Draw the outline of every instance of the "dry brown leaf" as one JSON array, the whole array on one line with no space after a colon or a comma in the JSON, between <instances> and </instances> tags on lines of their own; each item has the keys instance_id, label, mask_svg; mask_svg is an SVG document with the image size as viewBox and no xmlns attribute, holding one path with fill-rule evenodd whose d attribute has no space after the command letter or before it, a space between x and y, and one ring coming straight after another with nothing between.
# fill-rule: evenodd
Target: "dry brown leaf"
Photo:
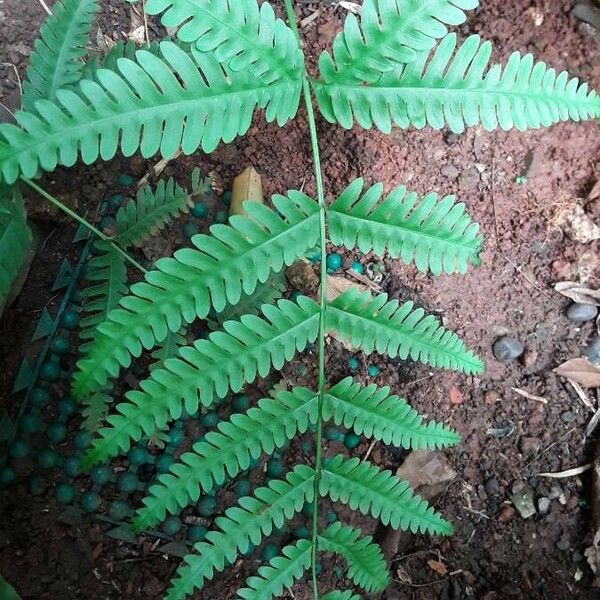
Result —
<instances>
[{"instance_id":1,"label":"dry brown leaf","mask_svg":"<svg viewBox=\"0 0 600 600\"><path fill-rule=\"evenodd\" d=\"M600 306L600 290L594 290L576 282L566 281L564 282L559 282L555 284L555 290L562 295L571 299L576 302L586 304L594 304Z\"/></svg>"},{"instance_id":2,"label":"dry brown leaf","mask_svg":"<svg viewBox=\"0 0 600 600\"><path fill-rule=\"evenodd\" d=\"M581 205L574 203L578 200L573 198L571 202L565 202L556 215L555 220L556 225L575 241L582 243L588 243L595 240L600 239L600 229L583 209Z\"/></svg>"},{"instance_id":3,"label":"dry brown leaf","mask_svg":"<svg viewBox=\"0 0 600 600\"><path fill-rule=\"evenodd\" d=\"M352 288L362 292L366 290L366 286L356 282L351 281L342 276L327 275L327 300L332 301L345 292Z\"/></svg>"},{"instance_id":4,"label":"dry brown leaf","mask_svg":"<svg viewBox=\"0 0 600 600\"><path fill-rule=\"evenodd\" d=\"M574 381L584 387L591 388L600 387L600 368L592 364L585 358L578 358L569 360L558 367L554 370L557 374L570 380Z\"/></svg>"},{"instance_id":5,"label":"dry brown leaf","mask_svg":"<svg viewBox=\"0 0 600 600\"><path fill-rule=\"evenodd\" d=\"M430 569L439 574L440 576L445 577L448 573L448 568L441 562L431 559L426 562Z\"/></svg>"},{"instance_id":6,"label":"dry brown leaf","mask_svg":"<svg viewBox=\"0 0 600 600\"><path fill-rule=\"evenodd\" d=\"M263 194L262 181L259 173L254 168L250 166L235 178L232 187L232 194L230 206L230 215L246 215L243 205L244 202L249 201L263 203Z\"/></svg>"}]
</instances>

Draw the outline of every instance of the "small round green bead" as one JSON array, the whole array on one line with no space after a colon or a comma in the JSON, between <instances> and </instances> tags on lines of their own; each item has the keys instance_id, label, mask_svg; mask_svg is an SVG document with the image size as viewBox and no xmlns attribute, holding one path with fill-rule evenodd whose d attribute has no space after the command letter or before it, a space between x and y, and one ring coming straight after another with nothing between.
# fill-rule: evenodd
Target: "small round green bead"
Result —
<instances>
[{"instance_id":1,"label":"small round green bead","mask_svg":"<svg viewBox=\"0 0 600 600\"><path fill-rule=\"evenodd\" d=\"M119 488L123 493L128 494L133 492L137 490L139 486L139 480L135 474L131 473L125 473L122 477L119 482Z\"/></svg>"},{"instance_id":2,"label":"small round green bead","mask_svg":"<svg viewBox=\"0 0 600 600\"><path fill-rule=\"evenodd\" d=\"M357 435L353 433L349 432L344 436L344 445L347 449L351 450L356 448L361 442L361 438Z\"/></svg>"},{"instance_id":3,"label":"small round green bead","mask_svg":"<svg viewBox=\"0 0 600 600\"><path fill-rule=\"evenodd\" d=\"M214 427L219 423L220 419L219 414L214 411L210 411L205 414L201 417L201 422L204 427L210 428Z\"/></svg>"},{"instance_id":4,"label":"small round green bead","mask_svg":"<svg viewBox=\"0 0 600 600\"><path fill-rule=\"evenodd\" d=\"M363 274L364 273L364 269L363 265L359 262L358 261L354 261L351 266L352 270L359 274Z\"/></svg>"},{"instance_id":5,"label":"small round green bead","mask_svg":"<svg viewBox=\"0 0 600 600\"><path fill-rule=\"evenodd\" d=\"M37 456L37 461L41 468L48 470L53 468L59 463L60 457L54 450L50 449L41 450Z\"/></svg>"},{"instance_id":6,"label":"small round green bead","mask_svg":"<svg viewBox=\"0 0 600 600\"><path fill-rule=\"evenodd\" d=\"M184 225L183 230L184 236L187 238L191 238L199 233L199 228L196 223L190 222L188 222Z\"/></svg>"},{"instance_id":7,"label":"small round green bead","mask_svg":"<svg viewBox=\"0 0 600 600\"><path fill-rule=\"evenodd\" d=\"M8 485L12 483L15 479L15 474L13 469L9 467L5 467L0 470L0 484L4 485Z\"/></svg>"},{"instance_id":8,"label":"small round green bead","mask_svg":"<svg viewBox=\"0 0 600 600\"><path fill-rule=\"evenodd\" d=\"M121 500L116 500L111 503L109 510L109 516L113 519L117 521L121 521L126 519L130 512L129 504Z\"/></svg>"},{"instance_id":9,"label":"small round green bead","mask_svg":"<svg viewBox=\"0 0 600 600\"><path fill-rule=\"evenodd\" d=\"M319 575L322 573L322 565L319 563L318 562L315 566L315 572L318 576Z\"/></svg>"},{"instance_id":10,"label":"small round green bead","mask_svg":"<svg viewBox=\"0 0 600 600\"><path fill-rule=\"evenodd\" d=\"M64 483L60 483L56 486L56 490L55 490L57 501L62 504L70 504L74 499L75 495L75 491L74 487L70 484Z\"/></svg>"},{"instance_id":11,"label":"small round green bead","mask_svg":"<svg viewBox=\"0 0 600 600\"><path fill-rule=\"evenodd\" d=\"M266 473L268 477L273 478L278 478L282 476L284 472L284 466L281 461L277 460L271 460L267 465Z\"/></svg>"},{"instance_id":12,"label":"small round green bead","mask_svg":"<svg viewBox=\"0 0 600 600\"><path fill-rule=\"evenodd\" d=\"M112 473L108 467L102 466L98 466L93 469L90 474L90 477L93 483L99 486L106 485L111 479Z\"/></svg>"},{"instance_id":13,"label":"small round green bead","mask_svg":"<svg viewBox=\"0 0 600 600\"><path fill-rule=\"evenodd\" d=\"M215 223L219 224L223 224L227 223L228 219L228 212L224 210L219 210L215 215Z\"/></svg>"},{"instance_id":14,"label":"small round green bead","mask_svg":"<svg viewBox=\"0 0 600 600\"><path fill-rule=\"evenodd\" d=\"M194 544L204 541L208 532L207 528L200 525L193 525L188 528L187 536L189 541Z\"/></svg>"},{"instance_id":15,"label":"small round green bead","mask_svg":"<svg viewBox=\"0 0 600 600\"><path fill-rule=\"evenodd\" d=\"M120 186L124 187L128 187L133 185L135 181L134 177L128 174L120 174L118 178L118 182Z\"/></svg>"},{"instance_id":16,"label":"small round green bead","mask_svg":"<svg viewBox=\"0 0 600 600\"><path fill-rule=\"evenodd\" d=\"M51 351L52 352L59 355L64 355L69 351L70 347L70 343L67 338L62 336L58 336L52 340L50 347Z\"/></svg>"},{"instance_id":17,"label":"small round green bead","mask_svg":"<svg viewBox=\"0 0 600 600\"><path fill-rule=\"evenodd\" d=\"M327 255L326 260L326 265L328 273L333 273L339 270L342 264L342 256L337 253L332 253Z\"/></svg>"},{"instance_id":18,"label":"small round green bead","mask_svg":"<svg viewBox=\"0 0 600 600\"><path fill-rule=\"evenodd\" d=\"M174 428L169 433L169 444L173 447L177 447L181 445L185 440L185 433L182 429Z\"/></svg>"},{"instance_id":19,"label":"small round green bead","mask_svg":"<svg viewBox=\"0 0 600 600\"><path fill-rule=\"evenodd\" d=\"M315 246L316 247L311 248L306 255L306 258L312 263L316 263L320 261L321 257L321 252L320 248Z\"/></svg>"},{"instance_id":20,"label":"small round green bead","mask_svg":"<svg viewBox=\"0 0 600 600\"><path fill-rule=\"evenodd\" d=\"M201 219L206 217L208 213L208 209L206 205L203 201L197 201L192 208L191 211L194 217Z\"/></svg>"},{"instance_id":21,"label":"small round green bead","mask_svg":"<svg viewBox=\"0 0 600 600\"><path fill-rule=\"evenodd\" d=\"M181 520L177 517L174 516L167 518L164 522L162 526L164 533L170 536L174 536L181 530L182 524Z\"/></svg>"},{"instance_id":22,"label":"small round green bead","mask_svg":"<svg viewBox=\"0 0 600 600\"><path fill-rule=\"evenodd\" d=\"M312 502L305 502L305 503L302 509L302 513L306 516L312 516L313 514L313 508L314 506Z\"/></svg>"},{"instance_id":23,"label":"small round green bead","mask_svg":"<svg viewBox=\"0 0 600 600\"><path fill-rule=\"evenodd\" d=\"M20 425L23 432L31 434L41 430L42 428L42 423L40 419L35 414L27 413L21 418Z\"/></svg>"},{"instance_id":24,"label":"small round green bead","mask_svg":"<svg viewBox=\"0 0 600 600\"><path fill-rule=\"evenodd\" d=\"M122 194L118 193L114 194L110 197L108 202L110 207L111 208L115 210L119 209L123 203L124 197Z\"/></svg>"},{"instance_id":25,"label":"small round green bead","mask_svg":"<svg viewBox=\"0 0 600 600\"><path fill-rule=\"evenodd\" d=\"M36 387L32 389L30 397L32 404L39 407L46 405L50 400L51 396L50 391L46 388Z\"/></svg>"},{"instance_id":26,"label":"small round green bead","mask_svg":"<svg viewBox=\"0 0 600 600\"><path fill-rule=\"evenodd\" d=\"M90 446L91 442L91 434L86 431L79 431L75 436L74 441L74 445L76 449L82 451L86 449Z\"/></svg>"},{"instance_id":27,"label":"small round green bead","mask_svg":"<svg viewBox=\"0 0 600 600\"><path fill-rule=\"evenodd\" d=\"M328 441L343 441L344 435L337 427L332 426L328 426L325 430L325 436Z\"/></svg>"},{"instance_id":28,"label":"small round green bead","mask_svg":"<svg viewBox=\"0 0 600 600\"><path fill-rule=\"evenodd\" d=\"M83 301L83 297L81 292L80 290L75 288L72 292L70 299L73 303L80 305Z\"/></svg>"},{"instance_id":29,"label":"small round green bead","mask_svg":"<svg viewBox=\"0 0 600 600\"><path fill-rule=\"evenodd\" d=\"M203 496L197 504L197 511L199 515L204 517L208 517L212 516L215 512L217 508L217 502L216 497L212 496Z\"/></svg>"},{"instance_id":30,"label":"small round green bead","mask_svg":"<svg viewBox=\"0 0 600 600\"><path fill-rule=\"evenodd\" d=\"M47 431L47 436L49 441L54 444L58 444L65 440L68 432L67 427L63 423L57 422L53 422L48 426Z\"/></svg>"},{"instance_id":31,"label":"small round green bead","mask_svg":"<svg viewBox=\"0 0 600 600\"><path fill-rule=\"evenodd\" d=\"M101 498L99 494L93 491L88 491L82 495L80 503L82 510L89 513L94 512L98 510L101 504Z\"/></svg>"},{"instance_id":32,"label":"small round green bead","mask_svg":"<svg viewBox=\"0 0 600 600\"><path fill-rule=\"evenodd\" d=\"M155 464L156 469L158 473L167 473L172 465L174 461L174 459L172 455L165 453L158 457Z\"/></svg>"},{"instance_id":33,"label":"small round green bead","mask_svg":"<svg viewBox=\"0 0 600 600\"><path fill-rule=\"evenodd\" d=\"M148 461L149 455L146 449L138 446L136 446L129 451L128 455L128 459L131 465L138 466L143 464Z\"/></svg>"},{"instance_id":34,"label":"small round green bead","mask_svg":"<svg viewBox=\"0 0 600 600\"><path fill-rule=\"evenodd\" d=\"M234 491L238 498L244 497L249 495L251 490L250 480L246 478L242 478L236 483L234 487Z\"/></svg>"},{"instance_id":35,"label":"small round green bead","mask_svg":"<svg viewBox=\"0 0 600 600\"><path fill-rule=\"evenodd\" d=\"M233 400L233 406L236 411L240 412L245 411L249 408L250 404L250 399L245 395L236 395Z\"/></svg>"},{"instance_id":36,"label":"small round green bead","mask_svg":"<svg viewBox=\"0 0 600 600\"><path fill-rule=\"evenodd\" d=\"M63 416L64 418L69 419L77 414L78 410L77 404L69 397L62 397L58 402L58 407L57 405L59 415Z\"/></svg>"},{"instance_id":37,"label":"small round green bead","mask_svg":"<svg viewBox=\"0 0 600 600\"><path fill-rule=\"evenodd\" d=\"M12 442L9 452L11 457L18 459L24 458L29 454L31 449L28 443L21 439L17 439Z\"/></svg>"},{"instance_id":38,"label":"small round green bead","mask_svg":"<svg viewBox=\"0 0 600 600\"><path fill-rule=\"evenodd\" d=\"M248 469L251 470L253 470L257 468L260 463L260 459L258 458L254 458L250 460Z\"/></svg>"},{"instance_id":39,"label":"small round green bead","mask_svg":"<svg viewBox=\"0 0 600 600\"><path fill-rule=\"evenodd\" d=\"M270 561L276 557L279 553L278 547L274 544L271 543L266 545L263 549L261 553L261 557L263 561Z\"/></svg>"},{"instance_id":40,"label":"small round green bead","mask_svg":"<svg viewBox=\"0 0 600 600\"><path fill-rule=\"evenodd\" d=\"M69 309L64 312L61 317L60 322L61 326L66 329L71 330L77 327L79 320L79 315L74 309Z\"/></svg>"},{"instance_id":41,"label":"small round green bead","mask_svg":"<svg viewBox=\"0 0 600 600\"><path fill-rule=\"evenodd\" d=\"M40 369L40 376L42 380L49 381L55 381L60 378L61 371L60 366L57 362L48 361L43 363Z\"/></svg>"},{"instance_id":42,"label":"small round green bead","mask_svg":"<svg viewBox=\"0 0 600 600\"><path fill-rule=\"evenodd\" d=\"M293 536L297 539L306 539L310 537L310 533L307 527L303 526L298 526L300 527L296 527L293 531Z\"/></svg>"},{"instance_id":43,"label":"small round green bead","mask_svg":"<svg viewBox=\"0 0 600 600\"><path fill-rule=\"evenodd\" d=\"M379 368L374 364L370 364L367 369L368 375L371 377L375 377L379 375Z\"/></svg>"},{"instance_id":44,"label":"small round green bead","mask_svg":"<svg viewBox=\"0 0 600 600\"><path fill-rule=\"evenodd\" d=\"M348 366L350 370L355 371L359 368L360 363L358 359L353 356L348 358Z\"/></svg>"},{"instance_id":45,"label":"small round green bead","mask_svg":"<svg viewBox=\"0 0 600 600\"><path fill-rule=\"evenodd\" d=\"M79 472L79 458L75 457L70 457L64 460L63 469L66 475L70 477L76 477Z\"/></svg>"},{"instance_id":46,"label":"small round green bead","mask_svg":"<svg viewBox=\"0 0 600 600\"><path fill-rule=\"evenodd\" d=\"M46 486L44 479L38 475L32 475L29 479L28 486L31 494L37 496L41 495L45 492Z\"/></svg>"}]
</instances>

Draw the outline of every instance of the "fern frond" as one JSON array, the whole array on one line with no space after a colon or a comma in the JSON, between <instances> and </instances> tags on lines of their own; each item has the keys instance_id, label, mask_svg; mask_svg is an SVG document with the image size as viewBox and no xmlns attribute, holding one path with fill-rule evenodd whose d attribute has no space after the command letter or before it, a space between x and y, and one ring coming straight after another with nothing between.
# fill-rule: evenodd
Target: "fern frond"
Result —
<instances>
[{"instance_id":1,"label":"fern frond","mask_svg":"<svg viewBox=\"0 0 600 600\"><path fill-rule=\"evenodd\" d=\"M345 20L343 31L336 35L333 45L333 57L327 52L323 52L318 60L320 73L326 83L363 81L373 83L382 75L416 59L420 52L430 50L437 39L447 34L447 25L460 25L467 19L463 11L478 7L478 0L364 0L360 16L349 13Z\"/></svg>"},{"instance_id":2,"label":"fern frond","mask_svg":"<svg viewBox=\"0 0 600 600\"><path fill-rule=\"evenodd\" d=\"M327 120L349 129L355 120L362 128L374 127L389 134L393 123L402 128L430 126L438 130L447 125L455 133L462 133L466 127L481 123L488 132L499 127L504 130L536 128L571 119L576 121L600 116L600 100L596 92L564 72L558 74L541 62L535 63L531 55L522 56L517 52L512 55L504 68L497 64L488 69L492 48L489 42L482 43L478 35L470 36L455 53L457 39L455 34L449 34L441 40L436 50L429 56L425 52L416 60L397 71L384 74L380 79L367 85L359 83L331 83L315 81L313 85L321 112Z\"/></svg>"},{"instance_id":3,"label":"fern frond","mask_svg":"<svg viewBox=\"0 0 600 600\"><path fill-rule=\"evenodd\" d=\"M318 550L333 552L343 557L348 562L348 577L358 586L369 592L383 591L389 585L388 569L380 546L374 542L371 536L361 537L361 530L336 522L320 533L318 537Z\"/></svg>"},{"instance_id":4,"label":"fern frond","mask_svg":"<svg viewBox=\"0 0 600 600\"><path fill-rule=\"evenodd\" d=\"M164 368L164 364L166 360L176 357L181 347L187 345L188 341L185 335L186 331L183 327L179 332L169 332L164 340L157 344L156 348L151 355L156 362L149 365L149 369L153 370L157 368Z\"/></svg>"},{"instance_id":5,"label":"fern frond","mask_svg":"<svg viewBox=\"0 0 600 600\"><path fill-rule=\"evenodd\" d=\"M317 418L318 396L308 389L299 387L290 392L279 392L274 399L266 398L260 400L257 407L249 409L246 414L235 414L227 421L219 423L216 431L207 433L203 440L194 444L191 451L182 455L179 462L172 466L169 473L160 476L156 485L152 486L143 501L145 506L137 511L136 523L143 524L144 528L153 527L163 521L168 513L174 514L191 503L198 500L202 492L209 494L215 486L223 483L227 475L232 478L249 468L252 459L258 459L263 453L270 454L300 433L306 432L310 423L315 425Z\"/></svg>"},{"instance_id":6,"label":"fern frond","mask_svg":"<svg viewBox=\"0 0 600 600\"><path fill-rule=\"evenodd\" d=\"M266 109L266 119L284 125L296 112L300 96L301 80L266 83L245 70L234 72L224 66L210 53L200 53L192 49L191 55L172 42L165 41L160 44L161 58L146 50L137 50L134 61L125 58L118 61L118 71L100 70L97 74L98 81L82 80L77 90L60 89L55 103L42 99L35 104L37 113L17 112L16 119L20 127L10 124L0 124L0 171L7 182L12 183L21 175L32 178L40 168L50 172L60 163L70 168L80 158L87 164L113 158L119 149L127 157L139 150L146 159L158 153L169 159L180 149L186 154L192 154L201 146L205 152L212 152L221 141L229 142L249 129L256 108Z\"/></svg>"},{"instance_id":7,"label":"fern frond","mask_svg":"<svg viewBox=\"0 0 600 600\"><path fill-rule=\"evenodd\" d=\"M281 555L272 559L267 566L259 567L258 576L249 577L246 581L246 587L238 591L237 598L247 600L270 600L281 595L286 588L291 588L295 582L299 580L309 568L311 564L312 543L302 538L294 544L284 547Z\"/></svg>"},{"instance_id":8,"label":"fern frond","mask_svg":"<svg viewBox=\"0 0 600 600\"><path fill-rule=\"evenodd\" d=\"M82 403L82 417L81 428L89 432L96 432L106 418L111 404L113 401L112 397L106 393L101 392L97 392L84 399Z\"/></svg>"},{"instance_id":9,"label":"fern frond","mask_svg":"<svg viewBox=\"0 0 600 600\"><path fill-rule=\"evenodd\" d=\"M442 327L437 319L431 315L425 316L424 309L414 309L414 302L407 302L401 305L397 300L387 301L387 294L380 294L374 298L370 293L352 289L338 297L328 305L326 315L326 325L328 330L333 332L368 354L375 351L393 358L398 357L404 360L408 358L436 367L456 370L469 374L481 373L484 367L482 361L466 348L464 344L456 334Z\"/></svg>"},{"instance_id":10,"label":"fern frond","mask_svg":"<svg viewBox=\"0 0 600 600\"><path fill-rule=\"evenodd\" d=\"M383 184L376 184L363 193L364 185L363 179L357 179L349 185L328 208L330 238L333 244L352 250L357 247L363 253L375 252L379 256L388 255L393 258L401 258L406 265L414 262L420 272L430 270L435 276L444 273L466 272L469 264L478 265L483 238L478 234L479 226L471 220L462 203L455 203L455 196L448 196L438 201L437 194L429 193L420 200L416 193L408 193L404 186L396 188L382 200Z\"/></svg>"},{"instance_id":11,"label":"fern frond","mask_svg":"<svg viewBox=\"0 0 600 600\"><path fill-rule=\"evenodd\" d=\"M212 305L217 312L223 310L228 303L236 304L242 296L253 293L259 283L264 283L272 272L278 272L305 254L315 244L318 237L319 208L317 203L302 193L291 191L288 197L275 195L272 200L276 211L256 203L246 203L245 208L249 217L233 216L229 225L216 225L211 228L211 236L199 235L192 237L194 248L181 249L171 258L158 261L155 270L145 276L146 281L132 286L131 292L98 328L98 338L87 359L78 362L79 372L74 375L73 396L79 399L106 384L109 376L117 376L120 366L129 366L132 356L139 356L143 348L150 349L165 338L168 331L178 331L184 323L206 317Z\"/></svg>"},{"instance_id":12,"label":"fern frond","mask_svg":"<svg viewBox=\"0 0 600 600\"><path fill-rule=\"evenodd\" d=\"M294 33L282 20L276 17L272 7L268 2L263 2L260 8L256 0L147 0L145 7L146 12L152 15L161 14L161 23L167 27L179 27L177 34L182 41L195 44L201 52L214 52L218 60L235 72L248 69L252 74L270 83L281 80L300 81L303 73L304 57Z\"/></svg>"},{"instance_id":13,"label":"fern frond","mask_svg":"<svg viewBox=\"0 0 600 600\"><path fill-rule=\"evenodd\" d=\"M79 348L83 355L89 350L91 342L96 337L98 325L106 319L107 314L117 306L119 302L128 292L126 263L122 254L108 241L100 240L94 244L96 254L87 262L88 270L85 276L88 285L81 290L81 294L84 299L84 310L85 314L80 323L80 337L83 342Z\"/></svg>"},{"instance_id":14,"label":"fern frond","mask_svg":"<svg viewBox=\"0 0 600 600\"><path fill-rule=\"evenodd\" d=\"M132 245L138 247L142 246L144 242L164 228L167 223L178 214L188 212L190 203L188 191L177 184L171 177L167 182L160 180L153 191L149 185L143 187L138 191L136 200L131 200L117 212L116 218L117 224L117 234L113 241L124 248Z\"/></svg>"},{"instance_id":15,"label":"fern frond","mask_svg":"<svg viewBox=\"0 0 600 600\"><path fill-rule=\"evenodd\" d=\"M265 305L263 309L264 318L245 316L239 321L231 321L224 324L225 331L211 333L207 339L197 340L194 345L181 348L177 358L166 361L163 369L154 369L148 378L140 383L140 389L126 393L127 402L117 405L117 413L108 418L109 427L103 428L86 458L85 465L103 462L108 458L128 449L132 442L163 428L169 420L180 418L184 407L189 414L195 414L200 404L210 406L216 397L223 398L230 391L239 392L244 383L251 383L259 375L264 378L272 369L279 369L299 351L303 351L308 343L317 339L320 307L312 299L300 296L296 303L281 299L277 306Z\"/></svg>"},{"instance_id":16,"label":"fern frond","mask_svg":"<svg viewBox=\"0 0 600 600\"><path fill-rule=\"evenodd\" d=\"M353 382L352 378L348 377L338 383L325 393L323 407L323 419L332 420L337 424L354 430L356 434L376 439L390 445L418 450L431 450L455 445L461 440L455 430L433 421L424 425L420 414L409 406L404 399L390 393L389 387L380 388L373 384L365 387Z\"/></svg>"},{"instance_id":17,"label":"fern frond","mask_svg":"<svg viewBox=\"0 0 600 600\"><path fill-rule=\"evenodd\" d=\"M28 111L36 111L35 102L42 99L54 101L57 97L58 90L74 85L81 79L83 67L82 59L86 53L86 47L94 19L99 7L97 0L58 0L52 7L53 14L48 16L41 28L39 37L35 42L35 49L30 58L30 64L26 72L26 79L23 84L22 107Z\"/></svg>"},{"instance_id":18,"label":"fern frond","mask_svg":"<svg viewBox=\"0 0 600 600\"><path fill-rule=\"evenodd\" d=\"M259 488L253 496L240 499L238 506L228 509L224 516L216 519L215 523L219 530L209 532L205 541L195 544L194 549L196 553L185 557L167 594L166 600L179 600L192 593L194 589L202 588L205 582L213 577L214 573L223 571L226 564L234 562L240 553L246 552L251 544L259 545L264 536L270 535L274 528L278 528L300 511L306 502L311 502L314 494L314 470L304 465L298 465L286 476L285 480L273 480L265 487ZM137 520L135 524L137 529L142 529L145 525Z\"/></svg>"},{"instance_id":19,"label":"fern frond","mask_svg":"<svg viewBox=\"0 0 600 600\"><path fill-rule=\"evenodd\" d=\"M329 592L320 598L322 600L361 600L360 596L353 594L353 592L349 590L343 591L339 591L334 591Z\"/></svg>"},{"instance_id":20,"label":"fern frond","mask_svg":"<svg viewBox=\"0 0 600 600\"><path fill-rule=\"evenodd\" d=\"M278 272L273 274L250 295L242 298L236 305L229 304L212 319L208 323L209 327L214 330L220 328L223 322L230 320L237 320L245 314L258 315L263 304L272 304L281 299L287 287L284 272Z\"/></svg>"},{"instance_id":21,"label":"fern frond","mask_svg":"<svg viewBox=\"0 0 600 600\"><path fill-rule=\"evenodd\" d=\"M25 208L21 194L18 186L9 187L0 183L0 315L10 297L14 284L25 265L29 254L32 250L33 238L32 233L27 223Z\"/></svg>"},{"instance_id":22,"label":"fern frond","mask_svg":"<svg viewBox=\"0 0 600 600\"><path fill-rule=\"evenodd\" d=\"M364 514L369 514L395 529L409 530L413 532L429 533L433 535L451 535L453 531L452 525L441 517L427 502L412 492L408 483L397 478L388 471L383 471L368 461L361 463L360 458L346 459L341 454L325 461L320 482L320 495L330 497L333 502L339 501L349 505L352 510L358 510Z\"/></svg>"}]
</instances>

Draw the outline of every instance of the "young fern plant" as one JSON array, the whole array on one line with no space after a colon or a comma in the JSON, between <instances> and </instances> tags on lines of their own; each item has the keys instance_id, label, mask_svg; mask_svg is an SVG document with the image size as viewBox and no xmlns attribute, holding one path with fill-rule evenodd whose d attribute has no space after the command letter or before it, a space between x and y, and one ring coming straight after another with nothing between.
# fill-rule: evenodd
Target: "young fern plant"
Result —
<instances>
[{"instance_id":1,"label":"young fern plant","mask_svg":"<svg viewBox=\"0 0 600 600\"><path fill-rule=\"evenodd\" d=\"M321 527L319 499L327 497L393 527L437 535L451 535L452 527L404 482L370 462L340 455L323 459L323 428L326 421L352 429L358 435L402 448L441 449L459 442L458 433L440 423L423 423L421 416L387 388L363 386L349 378L334 382L327 380L325 336L332 334L367 354L374 352L469 374L481 373L484 364L454 334L416 306L353 289L330 301L326 293L326 244L401 260L431 274L462 273L479 262L482 238L464 208L454 197L418 196L401 187L384 196L382 183L368 187L358 178L329 203L324 197L314 104L329 122L390 131L392 126L448 128L458 133L479 123L489 130L546 126L559 121L600 116L600 99L583 84L515 52L505 66L490 65L491 45L473 35L460 45L447 27L461 24L478 0L364 0L360 16L349 15L330 52L322 53L316 78L307 73L291 0L283 0L289 24L276 17L271 4L254 0L146 0L145 10L176 31L178 42L162 41L157 47L137 51L119 46L106 61L82 70L80 81L46 94L17 115L17 125L0 125L0 175L7 184L28 180L41 170L111 159L115 154L172 157L177 152L210 151L248 131L256 108L264 109L267 120L282 125L295 116L303 99L307 117L314 165L316 200L297 190L272 197L272 207L246 202L246 216L232 216L228 225L213 225L209 235L193 236L192 246L161 260L113 306L104 307L73 379L72 396L85 403L134 359L164 343L186 325L215 312L233 316L214 332L162 360L107 418L83 463L88 468L117 456L187 412L193 414L282 366L310 344L316 343L319 375L312 388L298 387L261 400L253 408L233 416L197 443L153 486L133 520L137 531L152 527L251 466L251 461L272 453L311 427L315 427L315 463L294 465L286 475L254 491L215 520L215 527L181 564L166 597L175 600L193 593L312 502L310 538L298 540L247 581L237 598L273 599L308 572L314 599L343 600L358 598L351 590L321 592L316 561L320 551L333 552L346 559L350 580L368 593L383 590L389 581L381 550L371 538L343 522ZM317 243L321 253L321 288L318 300L304 296L262 304L260 312L236 313L238 305L260 299L261 285L306 254ZM79 20L71 6L67 15Z\"/></svg>"}]
</instances>

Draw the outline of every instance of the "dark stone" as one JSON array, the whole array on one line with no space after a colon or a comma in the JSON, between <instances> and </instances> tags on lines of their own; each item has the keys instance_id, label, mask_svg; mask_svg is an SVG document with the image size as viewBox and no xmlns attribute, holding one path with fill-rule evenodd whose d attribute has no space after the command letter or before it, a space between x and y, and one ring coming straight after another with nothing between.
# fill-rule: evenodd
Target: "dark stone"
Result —
<instances>
[{"instance_id":1,"label":"dark stone","mask_svg":"<svg viewBox=\"0 0 600 600\"><path fill-rule=\"evenodd\" d=\"M600 365L600 336L596 336L585 349L583 353L586 358L593 364Z\"/></svg>"},{"instance_id":2,"label":"dark stone","mask_svg":"<svg viewBox=\"0 0 600 600\"><path fill-rule=\"evenodd\" d=\"M494 356L498 361L505 363L509 363L518 358L524 353L524 345L518 340L508 336L504 336L497 339L494 343L492 348Z\"/></svg>"},{"instance_id":3,"label":"dark stone","mask_svg":"<svg viewBox=\"0 0 600 600\"><path fill-rule=\"evenodd\" d=\"M499 493L499 484L497 480L498 479L492 478L488 480L487 480L485 484L485 489L488 495L491 496L497 496Z\"/></svg>"},{"instance_id":4,"label":"dark stone","mask_svg":"<svg viewBox=\"0 0 600 600\"><path fill-rule=\"evenodd\" d=\"M593 320L598 314L598 309L594 304L574 303L568 307L566 314L569 320L576 323L581 323Z\"/></svg>"}]
</instances>

